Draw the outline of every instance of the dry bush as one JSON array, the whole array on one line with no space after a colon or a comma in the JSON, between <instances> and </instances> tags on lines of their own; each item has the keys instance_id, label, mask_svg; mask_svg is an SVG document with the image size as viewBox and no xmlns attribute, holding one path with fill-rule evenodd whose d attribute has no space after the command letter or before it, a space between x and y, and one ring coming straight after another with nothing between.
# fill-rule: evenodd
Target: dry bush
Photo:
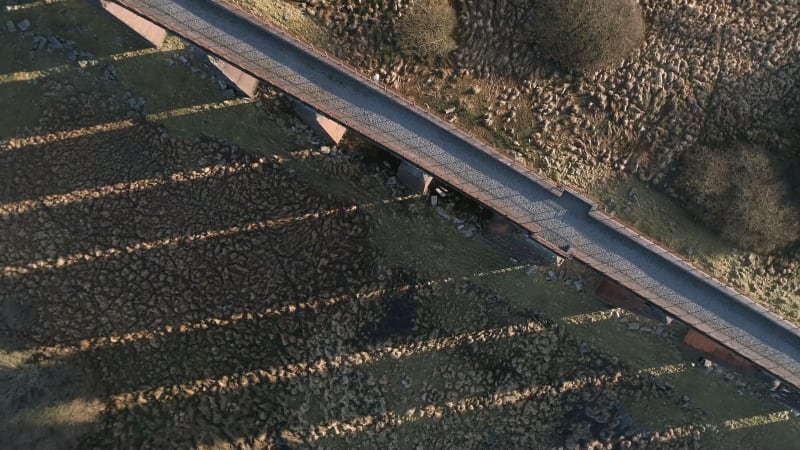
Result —
<instances>
[{"instance_id":1,"label":"dry bush","mask_svg":"<svg viewBox=\"0 0 800 450\"><path fill-rule=\"evenodd\" d=\"M572 70L597 70L616 66L628 55L644 42L645 26L641 8L636 0L532 0L532 5L530 30L539 47L565 68Z\"/></svg>"},{"instance_id":2,"label":"dry bush","mask_svg":"<svg viewBox=\"0 0 800 450\"><path fill-rule=\"evenodd\" d=\"M706 146L701 146L688 153L684 159L679 184L687 195L699 206L703 209L704 217L711 223L717 223L727 213L727 207L733 187L732 178L733 165L729 163L729 154Z\"/></svg>"},{"instance_id":3,"label":"dry bush","mask_svg":"<svg viewBox=\"0 0 800 450\"><path fill-rule=\"evenodd\" d=\"M411 7L399 20L397 26L397 42L402 51L427 59L435 57L444 57L457 47L453 34L457 24L456 12L447 0L416 0Z\"/></svg>"},{"instance_id":4,"label":"dry bush","mask_svg":"<svg viewBox=\"0 0 800 450\"><path fill-rule=\"evenodd\" d=\"M711 226L719 229L726 238L745 248L762 253L770 253L789 246L800 239L800 207L791 199L789 186L782 178L779 170L765 151L744 145L739 145L728 151L721 151L702 147L685 156L682 173L677 182L687 196L701 209L704 221Z\"/></svg>"}]
</instances>

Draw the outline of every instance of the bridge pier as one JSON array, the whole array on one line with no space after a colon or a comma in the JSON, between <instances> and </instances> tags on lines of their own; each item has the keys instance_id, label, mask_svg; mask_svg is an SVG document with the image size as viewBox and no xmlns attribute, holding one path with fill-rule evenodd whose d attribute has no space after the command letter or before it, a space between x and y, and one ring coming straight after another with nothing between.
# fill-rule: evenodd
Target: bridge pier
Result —
<instances>
[{"instance_id":1,"label":"bridge pier","mask_svg":"<svg viewBox=\"0 0 800 450\"><path fill-rule=\"evenodd\" d=\"M530 233L510 220L500 215L495 213L489 221L483 233L484 238L495 245L502 248L508 252L516 259L520 261L559 267L563 264L564 258L545 247L530 237Z\"/></svg>"},{"instance_id":2,"label":"bridge pier","mask_svg":"<svg viewBox=\"0 0 800 450\"><path fill-rule=\"evenodd\" d=\"M207 57L208 62L220 72L235 88L248 97L255 97L259 84L259 80L236 67L224 60L210 54Z\"/></svg>"},{"instance_id":3,"label":"bridge pier","mask_svg":"<svg viewBox=\"0 0 800 450\"><path fill-rule=\"evenodd\" d=\"M754 374L756 370L755 366L749 361L713 339L691 328L690 328L685 336L683 340L685 344L699 353L705 358L714 362L750 375Z\"/></svg>"},{"instance_id":4,"label":"bridge pier","mask_svg":"<svg viewBox=\"0 0 800 450\"><path fill-rule=\"evenodd\" d=\"M318 135L333 145L339 144L344 136L347 128L335 121L312 109L299 101L293 100L295 114L308 126L314 130Z\"/></svg>"},{"instance_id":5,"label":"bridge pier","mask_svg":"<svg viewBox=\"0 0 800 450\"><path fill-rule=\"evenodd\" d=\"M117 3L104 0L99 0L98 6L121 22L127 27L158 48L162 45L167 35L167 30Z\"/></svg>"},{"instance_id":6,"label":"bridge pier","mask_svg":"<svg viewBox=\"0 0 800 450\"><path fill-rule=\"evenodd\" d=\"M411 191L421 193L424 195L428 194L434 176L432 176L413 164L403 161L398 168L397 175L398 180Z\"/></svg>"},{"instance_id":7,"label":"bridge pier","mask_svg":"<svg viewBox=\"0 0 800 450\"><path fill-rule=\"evenodd\" d=\"M603 301L611 305L622 308L633 313L661 323L668 324L672 323L672 318L665 313L660 309L654 306L633 292L611 280L603 278L595 292Z\"/></svg>"}]
</instances>

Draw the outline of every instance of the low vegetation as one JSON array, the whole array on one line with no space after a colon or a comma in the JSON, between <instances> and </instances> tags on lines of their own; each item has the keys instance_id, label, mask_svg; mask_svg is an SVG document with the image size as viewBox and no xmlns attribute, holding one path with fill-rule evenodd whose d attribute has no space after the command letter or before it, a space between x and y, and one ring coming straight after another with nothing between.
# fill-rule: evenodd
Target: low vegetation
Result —
<instances>
[{"instance_id":1,"label":"low vegetation","mask_svg":"<svg viewBox=\"0 0 800 450\"><path fill-rule=\"evenodd\" d=\"M534 2L530 28L537 43L549 56L567 69L582 70L595 70L615 66L644 42L645 26L641 8L635 0L538 0Z\"/></svg>"},{"instance_id":2,"label":"low vegetation","mask_svg":"<svg viewBox=\"0 0 800 450\"><path fill-rule=\"evenodd\" d=\"M695 202L704 221L709 225L721 231L724 236L739 246L762 253L769 253L792 244L800 239L800 212L791 199L788 183L784 182L778 168L765 151L743 144L739 144L726 152L702 146L686 155L683 164L683 170L678 182L687 196Z\"/></svg>"},{"instance_id":3,"label":"low vegetation","mask_svg":"<svg viewBox=\"0 0 800 450\"><path fill-rule=\"evenodd\" d=\"M397 24L397 41L401 51L427 59L438 57L444 57L457 47L453 34L457 24L456 12L447 0L417 0L408 11L400 19Z\"/></svg>"}]
</instances>

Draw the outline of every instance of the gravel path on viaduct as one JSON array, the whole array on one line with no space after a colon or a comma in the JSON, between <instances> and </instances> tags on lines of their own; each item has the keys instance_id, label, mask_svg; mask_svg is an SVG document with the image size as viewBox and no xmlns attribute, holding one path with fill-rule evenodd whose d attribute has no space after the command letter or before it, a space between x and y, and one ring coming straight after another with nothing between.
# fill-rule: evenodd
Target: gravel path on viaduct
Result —
<instances>
[{"instance_id":1,"label":"gravel path on viaduct","mask_svg":"<svg viewBox=\"0 0 800 450\"><path fill-rule=\"evenodd\" d=\"M649 300L730 346L773 373L796 385L800 385L800 336L794 327L783 322L750 301L720 289L717 282L691 272L687 266L662 253L657 247L632 239L590 213L590 204L568 192L560 193L491 150L448 125L380 90L346 70L326 62L322 56L234 13L223 1L155 0L125 0L121 3L293 95L377 142L532 231L537 231L538 238L556 247L569 248L576 257L635 290Z\"/></svg>"}]
</instances>

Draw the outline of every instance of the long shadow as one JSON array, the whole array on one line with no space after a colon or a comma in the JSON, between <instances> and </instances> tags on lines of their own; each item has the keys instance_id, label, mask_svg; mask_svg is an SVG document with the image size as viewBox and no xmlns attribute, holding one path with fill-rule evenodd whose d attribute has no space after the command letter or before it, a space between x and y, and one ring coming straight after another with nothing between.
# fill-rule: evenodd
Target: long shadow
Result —
<instances>
[{"instance_id":1,"label":"long shadow","mask_svg":"<svg viewBox=\"0 0 800 450\"><path fill-rule=\"evenodd\" d=\"M109 413L106 420L124 424L117 435L99 434L93 437L92 445L117 445L121 436L142 440L132 445L172 446L163 439L184 439L194 435L193 445L258 440L259 429L266 435L261 438L275 442L299 433L301 442L308 438L309 426L313 430L331 423L354 423L361 417L372 417L378 424L385 422L385 428L378 427L378 433L398 433L409 438L425 422L439 434L450 424L449 438L457 438L466 429L506 428L516 418L540 414L542 419L530 421L535 430L523 429L522 434L532 434L549 443L562 443L570 439L577 441L574 425L586 423L590 434L609 438L627 432L621 410L613 405L620 400L620 391L604 389L615 368L610 364L588 367L573 365L572 370L560 371L566 364L565 355L574 352L563 344L547 347L548 333L512 337L507 340L476 343L462 342L455 346L399 359L338 368L277 381L267 381L264 374L204 380L190 387L153 389L138 395L138 404L128 405ZM443 419L411 417L410 425L397 426L391 414L403 416L412 408L423 413L430 404L443 410ZM521 401L509 400L493 404L495 395L528 388L541 388ZM459 385L447 388L442 385L452 364L458 362ZM409 388L401 389L402 374L410 370L418 375ZM562 380L587 378L590 382L576 387L560 386ZM530 359L516 373L508 364L513 357ZM624 384L631 394L647 381L634 380L633 384ZM548 349L538 353L525 352L532 345L544 346ZM468 398L476 398L483 404L470 413L475 403ZM387 383L375 381L382 375L390 375ZM356 440L374 435L355 432ZM160 364L171 364L162 354ZM189 368L180 362L172 362L173 366ZM145 348L158 358L158 350ZM128 354L109 356L123 360ZM147 417L147 420L129 420L135 417ZM156 433L150 427L156 424L160 427ZM392 394L400 392L400 400Z\"/></svg>"},{"instance_id":2,"label":"long shadow","mask_svg":"<svg viewBox=\"0 0 800 450\"><path fill-rule=\"evenodd\" d=\"M86 1L80 0L61 0L48 4L40 2L34 6L15 9L6 12L6 16L17 24L27 19L30 23L28 33L61 39L61 46L50 44L42 46L39 51L45 53L65 51L66 41L73 41L77 49L91 53L95 58L103 58L121 51L141 50L150 47L149 43L135 34L121 27L109 17L103 15ZM13 39L23 32L17 30L15 34L7 34L7 39ZM103 40L97 37L104 36Z\"/></svg>"},{"instance_id":3,"label":"long shadow","mask_svg":"<svg viewBox=\"0 0 800 450\"><path fill-rule=\"evenodd\" d=\"M361 286L347 284L346 279L352 270L337 272L323 269L324 265L340 267L355 263L369 268L368 253L354 254L351 248L361 246L356 235L327 243L311 242L303 249L302 244L317 227L328 227L342 219L341 215L299 222L272 230L260 230L165 246L160 248L127 253L37 271L2 281L10 292L19 292L33 317L48 321L47 326L36 331L38 345L73 345L82 339L118 335L168 324L176 325L189 321L201 321L209 317L225 317L235 313L283 305L264 303L277 297L286 303L307 301L337 293L353 295ZM24 290L31 282L38 287L34 290ZM10 297L3 305L12 308Z\"/></svg>"},{"instance_id":4,"label":"long shadow","mask_svg":"<svg viewBox=\"0 0 800 450\"><path fill-rule=\"evenodd\" d=\"M202 329L171 333L151 339L126 342L88 350L59 361L59 365L75 363L92 367L103 376L103 389L108 394L124 394L134 390L133 403L142 402L110 413L109 421L125 420L144 414L149 419L132 422L124 434L130 439L145 438L142 428L155 421L164 425L156 435L160 439L174 432L186 438L171 426L198 434L199 442L210 443L220 439L232 440L237 436L247 436L253 432L253 409L263 411L270 420L286 420L292 416L284 410L293 402L288 393L323 380L334 385L346 385L348 381L366 386L366 374L371 371L372 363L356 365L356 371L341 369L301 375L277 384L270 382L261 371L272 367L287 368L293 364L308 362L316 355L328 355L345 340L368 341L366 335L341 335L333 320L343 323L375 316L374 309L383 307L377 298L372 309L368 305L355 308L352 300L326 309L302 310L287 316L239 320L225 325L205 324ZM423 354L428 366L435 365L448 358L441 352L458 354L465 352L459 346ZM220 434L215 425L221 424L219 414L224 414L233 427ZM471 346L470 352L485 353L493 343L489 341ZM376 404L370 408L353 410L356 415L373 414L380 405ZM354 333L363 333L371 328L363 325L349 328ZM189 416L179 418L174 415L176 411L192 411ZM219 411L226 405L238 405L235 411ZM253 373L234 382L236 373ZM352 352L369 351L367 347L354 347ZM417 339L404 341L412 345ZM403 366L404 357L396 365ZM136 390L144 390L144 394L136 394ZM318 412L318 421L325 417Z\"/></svg>"},{"instance_id":5,"label":"long shadow","mask_svg":"<svg viewBox=\"0 0 800 450\"><path fill-rule=\"evenodd\" d=\"M200 161L189 163L169 158L169 154L162 155L150 151L150 143L159 139L162 134L155 126L139 124L129 128L95 132L91 134L60 139L41 145L34 144L0 152L0 169L6 179L13 179L15 183L3 183L0 189L0 202L9 203L35 199L56 194L67 194L76 190L94 188L122 182L131 182L185 170L193 170L202 166ZM68 178L61 176L64 170L80 170L80 176ZM125 151L111 143L127 142ZM40 182L42 178L53 180L45 185ZM172 154L179 153L182 149L173 149ZM85 166L83 170L78 163L82 161Z\"/></svg>"},{"instance_id":6,"label":"long shadow","mask_svg":"<svg viewBox=\"0 0 800 450\"><path fill-rule=\"evenodd\" d=\"M304 421L315 423L327 420L326 408L331 408L333 402L354 416L379 414L383 406L378 400L386 395L386 387L373 381L382 373L396 373L412 360L404 357L394 363L396 370L387 372L376 368L374 363L360 364L350 368L336 368L271 383L264 374L239 377L218 377L204 380L187 388L171 389L169 383L156 378L157 386L167 386L160 390L154 386L141 396L140 405L127 406L110 414L110 420L126 422L123 418L146 410L149 414L166 415L176 411L195 411L193 418L207 416L194 424L208 427L211 435L201 440L205 444L250 436L254 430L278 430L283 426L295 426ZM170 361L157 350L143 345L144 353L153 360L140 362L167 367L171 365L182 368L188 373L195 371L203 374L204 367L218 363L210 354L208 359L199 357L195 362ZM438 370L437 366L463 352L458 346L418 356L426 360L423 366ZM125 434L131 436L144 436L147 422L132 424ZM357 392L364 405L348 405L347 395L349 391ZM277 353L261 355L265 358L279 361L289 356L276 348ZM322 398L323 391L307 392L309 386L329 386L331 393ZM312 411L301 412L302 408L296 409L298 399L311 405ZM105 358L125 359L129 353L99 355ZM415 404L415 389L404 393L411 405ZM162 438L177 430L162 429L158 433ZM450 396L456 400L466 392L451 392ZM309 326L309 330L319 332L320 323ZM111 377L131 377L131 374L115 373ZM218 411L220 407L237 405L228 411ZM219 433L218 426L228 426L229 430ZM167 427L175 426L174 421L166 420ZM225 414L226 418L220 422L219 413ZM268 346L261 344L260 348L263 353ZM250 348L251 353L258 354L257 348ZM241 369L246 373L249 369L245 364ZM154 396L163 398L148 402ZM287 333L280 333L281 337L288 338ZM255 417L253 411L263 411ZM392 385L396 380L390 375ZM350 417L340 417L344 421ZM131 378L138 378L138 373ZM223 434L215 437L214 433Z\"/></svg>"},{"instance_id":7,"label":"long shadow","mask_svg":"<svg viewBox=\"0 0 800 450\"><path fill-rule=\"evenodd\" d=\"M304 189L298 189L279 198L264 197L258 192L239 190L240 186L249 182L260 182L264 187L275 188L286 178L265 176L261 178L262 173L243 164L230 165L223 162L214 166L211 176L195 172L196 179L172 180L168 177L156 178L158 185L136 189L135 181L142 180L142 171L132 167L126 178L134 181L132 189L123 187L115 192L95 196L91 192L82 200L67 198L63 204L32 206L29 211L3 216L9 227L19 230L53 231L63 237L56 254L52 254L53 242L34 240L34 236L17 234L0 238L0 245L20 253L3 255L0 264L10 266L23 266L42 259L64 258L76 254L107 254L109 249L137 248L145 243L174 240L217 231L267 220L295 220L302 222L302 215L328 211L323 202L307 204L299 217L288 207L305 198ZM182 167L170 167L155 155L143 169L158 175L170 169L183 173ZM121 159L139 157L137 161L141 162L141 156L120 151ZM184 213L165 215L169 212L174 212L177 207ZM28 239L22 246L19 240L23 236Z\"/></svg>"}]
</instances>

